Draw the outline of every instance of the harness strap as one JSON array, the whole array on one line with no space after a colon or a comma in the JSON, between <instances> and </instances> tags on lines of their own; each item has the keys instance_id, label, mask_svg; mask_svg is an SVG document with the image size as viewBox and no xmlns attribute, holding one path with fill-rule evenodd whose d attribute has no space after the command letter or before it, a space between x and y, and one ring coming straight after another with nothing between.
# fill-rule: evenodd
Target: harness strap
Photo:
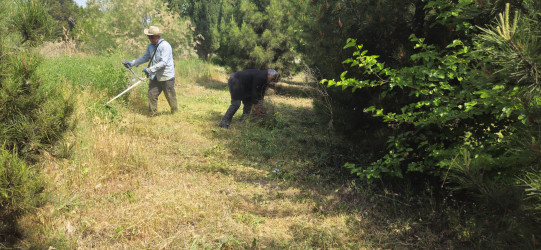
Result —
<instances>
[{"instance_id":1,"label":"harness strap","mask_svg":"<svg viewBox=\"0 0 541 250\"><path fill-rule=\"evenodd\" d=\"M147 67L148 69L152 63L152 61L154 57L158 47L164 40L162 38L162 41L161 41L157 44L150 60Z\"/></svg>"}]
</instances>

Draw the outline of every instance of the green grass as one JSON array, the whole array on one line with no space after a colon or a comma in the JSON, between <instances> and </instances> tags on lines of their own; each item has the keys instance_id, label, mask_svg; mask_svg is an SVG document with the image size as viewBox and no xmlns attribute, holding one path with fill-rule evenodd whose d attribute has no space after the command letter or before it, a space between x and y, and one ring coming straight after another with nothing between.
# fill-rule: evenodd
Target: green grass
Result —
<instances>
[{"instance_id":1,"label":"green grass","mask_svg":"<svg viewBox=\"0 0 541 250\"><path fill-rule=\"evenodd\" d=\"M62 82L66 81L71 82L72 86L80 90L88 88L98 91L103 91L109 95L117 94L124 90L130 78L133 78L121 64L121 57L114 56L64 56L49 58L42 63L39 68L38 73L46 83ZM57 86L51 83L50 86Z\"/></svg>"}]
</instances>

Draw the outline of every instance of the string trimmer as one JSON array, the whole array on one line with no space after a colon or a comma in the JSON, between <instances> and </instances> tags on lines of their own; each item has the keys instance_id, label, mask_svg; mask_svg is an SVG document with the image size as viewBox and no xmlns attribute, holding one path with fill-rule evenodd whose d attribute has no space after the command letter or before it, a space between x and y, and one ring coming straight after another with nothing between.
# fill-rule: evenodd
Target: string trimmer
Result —
<instances>
[{"instance_id":1,"label":"string trimmer","mask_svg":"<svg viewBox=\"0 0 541 250\"><path fill-rule=\"evenodd\" d=\"M127 63L127 61L123 61L123 65L137 78L140 80L130 86L119 94L107 102L106 105L110 103L116 99L132 89L140 84L146 80L146 79L139 76L134 72L130 64Z\"/></svg>"}]
</instances>

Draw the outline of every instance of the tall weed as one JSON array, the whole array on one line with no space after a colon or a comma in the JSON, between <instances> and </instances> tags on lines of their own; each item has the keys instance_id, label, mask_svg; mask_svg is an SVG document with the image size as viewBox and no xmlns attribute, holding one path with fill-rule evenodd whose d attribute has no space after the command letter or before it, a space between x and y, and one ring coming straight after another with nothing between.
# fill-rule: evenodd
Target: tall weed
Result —
<instances>
[{"instance_id":1,"label":"tall weed","mask_svg":"<svg viewBox=\"0 0 541 250\"><path fill-rule=\"evenodd\" d=\"M53 58L48 58L40 67L38 72L46 82L50 83L51 88L56 86L59 83L69 81L73 87L79 91L88 88L94 91L100 92L102 91L109 96L115 95L124 90L128 81L127 72L122 65L120 56L78 56L70 57L66 56Z\"/></svg>"},{"instance_id":2,"label":"tall weed","mask_svg":"<svg viewBox=\"0 0 541 250\"><path fill-rule=\"evenodd\" d=\"M194 82L208 81L212 79L216 71L214 70L212 65L201 60L196 58L190 57L182 58L176 61L175 68L176 70L177 82L183 83Z\"/></svg>"}]
</instances>

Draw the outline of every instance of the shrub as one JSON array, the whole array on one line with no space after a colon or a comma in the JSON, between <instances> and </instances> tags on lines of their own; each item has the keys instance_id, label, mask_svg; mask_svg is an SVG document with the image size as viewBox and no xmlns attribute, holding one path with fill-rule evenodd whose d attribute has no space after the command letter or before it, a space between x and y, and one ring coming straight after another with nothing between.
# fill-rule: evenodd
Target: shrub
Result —
<instances>
[{"instance_id":1,"label":"shrub","mask_svg":"<svg viewBox=\"0 0 541 250\"><path fill-rule=\"evenodd\" d=\"M329 80L329 86L339 86L345 89L381 89L380 97L383 101L364 110L384 122L394 133L388 137L383 155L368 164L345 164L362 178L402 177L407 173L411 176L427 176L439 178L454 192L454 197L460 197L472 204L468 213L476 214L471 219L476 221L476 240L484 248L500 248L504 245L530 245L537 226L525 211L523 197L528 194L532 212L539 208L539 165L541 154L537 144L540 139L541 100L539 39L541 32L538 17L541 9L530 1L525 1L530 11L510 13L508 3L506 9L492 26L477 28L482 33L467 36L442 47L429 43L424 39L411 36L417 50L411 57L411 65L397 68L391 68L380 62L378 56L370 55L352 40L345 47L356 47L353 58L346 61L353 67L363 70L362 79L349 78L343 73L340 81ZM519 185L521 176L526 189ZM483 238L500 240L491 243ZM430 4L440 5L433 0Z\"/></svg>"},{"instance_id":2,"label":"shrub","mask_svg":"<svg viewBox=\"0 0 541 250\"><path fill-rule=\"evenodd\" d=\"M370 165L357 167L350 165L360 176L368 178L378 178L383 175L401 177L407 172L422 172L437 176L443 177L452 163L452 159L463 150L471 151L487 170L484 174L502 175L512 178L525 167L517 161L522 154L523 149L514 150L514 141L523 139L521 131L534 131L539 118L532 110L539 110L539 70L535 64L526 62L538 60L537 51L510 45L513 41L492 31L504 27L510 28L508 23L499 23L497 27L490 29L483 29L484 33L473 40L473 46L459 40L455 40L444 48L440 48L412 35L418 53L411 56L412 66L396 69L388 68L377 60L378 56L367 56L361 45L357 46L352 39L346 47L356 46L355 59L346 60L351 66L364 69L363 80L346 77L347 72L343 73L340 81L329 81L330 86L336 85L344 88L381 88L380 97L383 101L364 110L376 117L380 117L393 131L393 135L388 137L385 153ZM538 36L532 31L536 25L535 21L521 21L522 28L517 29L513 39L525 45L535 45ZM527 140L536 139L533 135ZM394 100L398 102L388 104Z\"/></svg>"},{"instance_id":3,"label":"shrub","mask_svg":"<svg viewBox=\"0 0 541 250\"><path fill-rule=\"evenodd\" d=\"M38 0L17 0L15 3L16 11L11 22L11 24L22 38L20 44L24 44L27 42L31 45L37 45L43 41L51 37L53 32L53 18L48 13L42 2Z\"/></svg>"},{"instance_id":4,"label":"shrub","mask_svg":"<svg viewBox=\"0 0 541 250\"><path fill-rule=\"evenodd\" d=\"M68 96L65 88L59 88L55 85L45 86L37 71L38 67L43 60L33 47L40 44L49 34L51 18L47 13L43 4L36 0L22 0L13 2L14 6L5 1L0 1L0 73L0 129L0 240L4 242L8 241L18 234L16 226L16 220L20 215L34 207L41 197L37 194L41 191L43 184L36 172L23 160L31 160L35 153L53 143L62 136L65 129L69 127L68 119L73 110L73 102Z\"/></svg>"},{"instance_id":5,"label":"shrub","mask_svg":"<svg viewBox=\"0 0 541 250\"><path fill-rule=\"evenodd\" d=\"M32 209L39 204L42 198L40 194L43 188L43 182L39 177L36 171L28 165L14 153L5 149L4 147L0 147L0 241L5 242L9 240L4 236L12 234L17 231L16 224L16 219L22 214Z\"/></svg>"},{"instance_id":6,"label":"shrub","mask_svg":"<svg viewBox=\"0 0 541 250\"><path fill-rule=\"evenodd\" d=\"M25 154L31 152L35 152L46 144L52 143L61 136L62 131L68 127L68 118L73 110L73 101L67 97L63 89L55 89L48 86L42 87L42 81L36 73L37 68L42 59L37 53L22 51L7 53L4 46L3 50L6 54L0 62L1 72L8 72L0 77L2 84L0 88L0 108L0 141L9 149L15 149L20 153Z\"/></svg>"}]
</instances>

